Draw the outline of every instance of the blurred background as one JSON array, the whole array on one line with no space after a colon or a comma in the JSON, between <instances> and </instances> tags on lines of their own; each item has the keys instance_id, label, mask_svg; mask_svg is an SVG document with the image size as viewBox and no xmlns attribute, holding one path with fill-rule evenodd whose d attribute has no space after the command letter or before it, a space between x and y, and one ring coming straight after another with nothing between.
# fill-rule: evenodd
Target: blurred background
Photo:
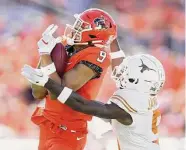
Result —
<instances>
[{"instance_id":1,"label":"blurred background","mask_svg":"<svg viewBox=\"0 0 186 150\"><path fill-rule=\"evenodd\" d=\"M160 137L167 137L180 138L184 137L185 129L185 72L185 25L184 8L185 4L184 0L77 0L0 0L0 139L13 137L20 138L38 138L38 128L30 121L30 117L34 109L40 102L34 99L31 94L30 84L20 75L20 70L24 64L28 64L34 67L37 65L39 58L37 51L37 42L40 38L42 33L49 24L57 24L59 27L57 35L63 34L66 23L73 23L74 19L72 14L81 12L92 7L100 8L110 13L118 25L118 37L121 47L127 55L142 53L148 53L153 55L161 61L166 71L166 82L163 90L159 95L160 108L162 113L162 119L160 127ZM109 96L111 96L115 88L114 84L109 76L111 70L109 69L104 81L102 88L97 99L101 99L105 103Z\"/></svg>"}]
</instances>

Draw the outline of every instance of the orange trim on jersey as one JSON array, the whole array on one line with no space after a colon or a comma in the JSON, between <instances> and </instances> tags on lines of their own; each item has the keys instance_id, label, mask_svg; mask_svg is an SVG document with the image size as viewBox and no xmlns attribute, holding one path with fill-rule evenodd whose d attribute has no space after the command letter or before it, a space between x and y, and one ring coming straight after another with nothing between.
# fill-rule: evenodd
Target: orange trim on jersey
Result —
<instances>
[{"instance_id":1,"label":"orange trim on jersey","mask_svg":"<svg viewBox=\"0 0 186 150\"><path fill-rule=\"evenodd\" d=\"M121 150L119 142L119 140L117 138L118 150Z\"/></svg>"},{"instance_id":2,"label":"orange trim on jersey","mask_svg":"<svg viewBox=\"0 0 186 150\"><path fill-rule=\"evenodd\" d=\"M157 121L159 120L157 120L160 115L161 117L161 113L159 109L157 109L153 111L153 115L152 124L152 130L154 134L157 134L158 132Z\"/></svg>"},{"instance_id":3,"label":"orange trim on jersey","mask_svg":"<svg viewBox=\"0 0 186 150\"><path fill-rule=\"evenodd\" d=\"M125 99L124 100L121 96L117 95L115 95L110 98L112 99L113 98L118 100L127 108L129 112L133 112L137 113L137 111L130 106Z\"/></svg>"}]
</instances>

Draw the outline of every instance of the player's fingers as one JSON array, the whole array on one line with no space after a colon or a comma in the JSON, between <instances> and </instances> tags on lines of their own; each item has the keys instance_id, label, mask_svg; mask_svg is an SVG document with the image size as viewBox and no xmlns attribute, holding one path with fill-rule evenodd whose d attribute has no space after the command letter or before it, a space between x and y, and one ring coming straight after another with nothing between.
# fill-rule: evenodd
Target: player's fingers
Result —
<instances>
[{"instance_id":1,"label":"player's fingers","mask_svg":"<svg viewBox=\"0 0 186 150\"><path fill-rule=\"evenodd\" d=\"M51 28L50 32L49 30L49 35L53 35L53 33L57 30L58 26L56 25L54 25L53 28Z\"/></svg>"},{"instance_id":2,"label":"player's fingers","mask_svg":"<svg viewBox=\"0 0 186 150\"><path fill-rule=\"evenodd\" d=\"M23 71L21 74L31 83L35 84L35 81L32 79L30 79L32 78L25 73Z\"/></svg>"},{"instance_id":3,"label":"player's fingers","mask_svg":"<svg viewBox=\"0 0 186 150\"><path fill-rule=\"evenodd\" d=\"M33 68L29 65L25 64L23 68L24 68L35 69Z\"/></svg>"},{"instance_id":4,"label":"player's fingers","mask_svg":"<svg viewBox=\"0 0 186 150\"><path fill-rule=\"evenodd\" d=\"M30 82L34 84L36 83L37 80L38 82L38 76L29 74L26 72L21 72L22 75Z\"/></svg>"},{"instance_id":5,"label":"player's fingers","mask_svg":"<svg viewBox=\"0 0 186 150\"><path fill-rule=\"evenodd\" d=\"M62 41L62 37L58 37L55 39L56 43L61 43Z\"/></svg>"},{"instance_id":6,"label":"player's fingers","mask_svg":"<svg viewBox=\"0 0 186 150\"><path fill-rule=\"evenodd\" d=\"M47 28L44 32L44 33L48 33L54 26L54 24L52 24L47 27Z\"/></svg>"},{"instance_id":7,"label":"player's fingers","mask_svg":"<svg viewBox=\"0 0 186 150\"><path fill-rule=\"evenodd\" d=\"M25 66L20 70L23 72L30 72L27 70L29 70L27 66Z\"/></svg>"},{"instance_id":8,"label":"player's fingers","mask_svg":"<svg viewBox=\"0 0 186 150\"><path fill-rule=\"evenodd\" d=\"M43 74L41 70L37 69L38 70L34 70L36 75L39 76L43 76Z\"/></svg>"},{"instance_id":9,"label":"player's fingers","mask_svg":"<svg viewBox=\"0 0 186 150\"><path fill-rule=\"evenodd\" d=\"M31 76L34 74L29 70L24 68L22 71L24 73Z\"/></svg>"},{"instance_id":10,"label":"player's fingers","mask_svg":"<svg viewBox=\"0 0 186 150\"><path fill-rule=\"evenodd\" d=\"M23 66L22 71L32 75L36 75L34 74L38 75L36 74L42 75L42 74L39 70L35 69L28 65L24 65L24 68Z\"/></svg>"},{"instance_id":11,"label":"player's fingers","mask_svg":"<svg viewBox=\"0 0 186 150\"><path fill-rule=\"evenodd\" d=\"M28 65L23 65L25 66L21 69L24 71L32 72L33 68L32 67Z\"/></svg>"},{"instance_id":12,"label":"player's fingers","mask_svg":"<svg viewBox=\"0 0 186 150\"><path fill-rule=\"evenodd\" d=\"M41 70L39 69L35 69L28 65L24 65L23 69L22 67L22 72L26 72L25 73L30 75L31 77L38 76L43 76L43 74Z\"/></svg>"},{"instance_id":13,"label":"player's fingers","mask_svg":"<svg viewBox=\"0 0 186 150\"><path fill-rule=\"evenodd\" d=\"M30 65L25 64L24 67L30 67Z\"/></svg>"},{"instance_id":14,"label":"player's fingers","mask_svg":"<svg viewBox=\"0 0 186 150\"><path fill-rule=\"evenodd\" d=\"M24 72L24 71L20 73L26 78L30 80L32 79L31 75L26 72Z\"/></svg>"},{"instance_id":15,"label":"player's fingers","mask_svg":"<svg viewBox=\"0 0 186 150\"><path fill-rule=\"evenodd\" d=\"M44 36L43 36L40 42L41 42L41 45L46 44L50 41L51 37L52 36L46 35ZM39 44L40 44L40 43L39 42Z\"/></svg>"},{"instance_id":16,"label":"player's fingers","mask_svg":"<svg viewBox=\"0 0 186 150\"><path fill-rule=\"evenodd\" d=\"M43 36L49 33L49 32L54 26L54 24L52 24L49 26L48 27L43 33L42 36Z\"/></svg>"}]
</instances>

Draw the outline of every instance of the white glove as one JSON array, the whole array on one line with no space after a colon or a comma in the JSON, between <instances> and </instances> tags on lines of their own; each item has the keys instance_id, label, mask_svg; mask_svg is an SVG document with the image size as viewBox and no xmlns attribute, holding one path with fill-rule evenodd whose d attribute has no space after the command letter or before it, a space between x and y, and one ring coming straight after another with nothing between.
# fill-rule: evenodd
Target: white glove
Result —
<instances>
[{"instance_id":1,"label":"white glove","mask_svg":"<svg viewBox=\"0 0 186 150\"><path fill-rule=\"evenodd\" d=\"M33 68L32 67L28 65L24 65L24 68L23 66L21 74L29 81L33 84L35 84L39 86L43 86L44 88L44 86L47 82L49 78L47 75L42 73L41 69L37 69Z\"/></svg>"},{"instance_id":2,"label":"white glove","mask_svg":"<svg viewBox=\"0 0 186 150\"><path fill-rule=\"evenodd\" d=\"M53 37L53 33L57 30L58 26L53 24L51 25L43 32L42 37L38 42L37 44L38 46L38 50L40 55L42 55L46 54L50 55L50 54L57 43L61 42L62 38L60 37L55 38Z\"/></svg>"}]
</instances>

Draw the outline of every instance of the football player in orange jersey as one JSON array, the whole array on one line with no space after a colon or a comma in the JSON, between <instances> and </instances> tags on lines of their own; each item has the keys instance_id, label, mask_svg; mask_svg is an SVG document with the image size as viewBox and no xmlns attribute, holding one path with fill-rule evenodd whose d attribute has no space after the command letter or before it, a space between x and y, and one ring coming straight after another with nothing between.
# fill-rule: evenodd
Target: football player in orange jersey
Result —
<instances>
[{"instance_id":1,"label":"football player in orange jersey","mask_svg":"<svg viewBox=\"0 0 186 150\"><path fill-rule=\"evenodd\" d=\"M110 59L108 53L103 49L107 46L116 38L116 25L112 18L104 11L97 9L89 9L78 15L75 15L76 20L73 26L67 25L65 30L64 37L67 43L67 49L69 57L68 65L62 79L58 75L56 72L55 67L51 59L50 53L58 41L52 35L58 27L51 24L43 34L41 39L38 43L40 58L40 67L51 79L72 89L85 98L90 100L95 99L99 91L103 78L110 63ZM32 121L40 127L40 131L39 150L83 150L86 142L87 128L87 121L91 120L92 116L77 112L56 100L58 98L53 93L49 93L45 88L33 84L32 89L34 97L38 99L46 98L45 107L41 108L38 107L32 116Z\"/></svg>"}]
</instances>

